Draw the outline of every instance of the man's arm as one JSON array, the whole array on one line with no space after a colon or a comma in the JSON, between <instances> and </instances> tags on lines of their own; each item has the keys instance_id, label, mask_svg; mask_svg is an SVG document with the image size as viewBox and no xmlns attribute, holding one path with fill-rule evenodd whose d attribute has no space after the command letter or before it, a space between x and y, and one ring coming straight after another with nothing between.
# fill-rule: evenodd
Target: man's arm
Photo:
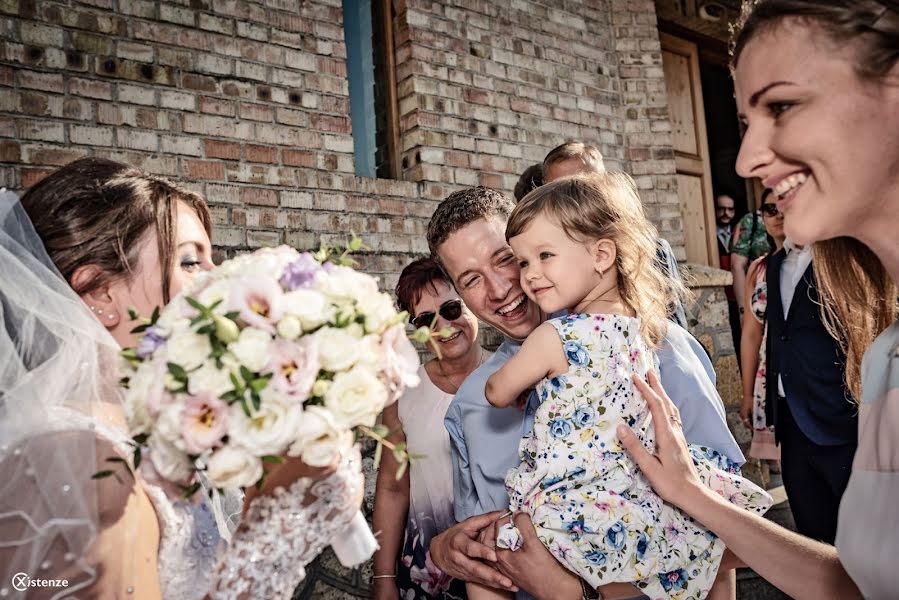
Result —
<instances>
[{"instance_id":1,"label":"man's arm","mask_svg":"<svg viewBox=\"0 0 899 600\"><path fill-rule=\"evenodd\" d=\"M697 340L683 329L669 324L668 334L657 352L661 382L680 411L685 436L689 443L705 446L717 450L739 465L746 460L728 428L723 403L715 386L715 373L707 354Z\"/></svg>"}]
</instances>

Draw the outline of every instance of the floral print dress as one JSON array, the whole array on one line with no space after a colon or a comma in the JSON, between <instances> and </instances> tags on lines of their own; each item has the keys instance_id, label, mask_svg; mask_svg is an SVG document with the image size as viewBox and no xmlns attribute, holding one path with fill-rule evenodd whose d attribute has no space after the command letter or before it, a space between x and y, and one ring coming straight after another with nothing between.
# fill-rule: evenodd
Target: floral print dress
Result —
<instances>
[{"instance_id":1,"label":"floral print dress","mask_svg":"<svg viewBox=\"0 0 899 600\"><path fill-rule=\"evenodd\" d=\"M755 375L753 391L753 415L752 420L753 434L749 453L753 458L772 460L780 460L780 449L776 442L773 429L768 427L766 421L766 351L767 329L766 313L767 309L767 287L765 265L763 261L758 268L756 282L750 303L751 312L754 318L763 324L763 334L759 351L759 358L758 367Z\"/></svg>"},{"instance_id":2,"label":"floral print dress","mask_svg":"<svg viewBox=\"0 0 899 600\"><path fill-rule=\"evenodd\" d=\"M632 427L647 448L654 448L654 430L647 406L630 380L631 373L645 374L658 363L640 335L640 320L631 317L597 314L573 314L548 321L558 330L570 368L565 375L541 380L536 389L542 404L537 411L534 430L523 438L520 447L521 464L509 472L506 479L512 510L528 511L542 542L560 562L594 587L613 582L632 582L649 598L704 599L715 579L725 545L715 535L657 496L629 456L618 443L616 428L621 422ZM690 450L703 483L738 506L761 514L771 505L771 498L763 490L741 477L735 464L715 450L694 446ZM518 530L507 528L502 531L497 545L514 549L521 545Z\"/></svg>"}]
</instances>

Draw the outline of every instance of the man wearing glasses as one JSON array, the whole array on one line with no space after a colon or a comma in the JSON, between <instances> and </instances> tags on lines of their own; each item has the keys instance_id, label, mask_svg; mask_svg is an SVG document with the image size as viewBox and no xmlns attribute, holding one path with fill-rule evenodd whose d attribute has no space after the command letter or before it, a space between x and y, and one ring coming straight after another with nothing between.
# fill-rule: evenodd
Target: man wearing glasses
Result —
<instances>
[{"instance_id":1,"label":"man wearing glasses","mask_svg":"<svg viewBox=\"0 0 899 600\"><path fill-rule=\"evenodd\" d=\"M519 462L518 448L521 437L530 429L537 404L535 393L525 398L526 410L493 408L484 397L485 380L519 350L522 341L547 318L522 292L519 265L505 239L506 222L515 204L497 190L479 187L458 191L447 197L437 208L428 227L428 241L432 254L438 259L468 308L481 320L504 333L504 340L493 356L463 382L448 409L445 421L453 451L454 509L458 524L433 539L430 548L432 560L446 575L498 588L526 590L536 598L575 599L597 596L560 564L538 540L524 512L514 518L526 541L518 552L496 550L479 538L481 530L488 527L507 510L509 501L504 484L505 473ZM744 458L726 425L723 405L715 388L713 367L698 342L683 329L671 323L666 340L657 351L662 384L679 408L685 435L689 442L714 448L740 464ZM630 584L614 584L601 589L607 598L629 598L639 594Z\"/></svg>"},{"instance_id":2,"label":"man wearing glasses","mask_svg":"<svg viewBox=\"0 0 899 600\"><path fill-rule=\"evenodd\" d=\"M727 194L720 194L715 199L716 233L719 256L719 265L721 269L729 272L731 268L730 255L730 248L733 231L733 223L735 215L735 200ZM740 357L740 334L741 330L740 323L739 307L737 303L733 285L725 286L725 292L729 310L729 320L734 346L737 350L736 355L739 363Z\"/></svg>"}]
</instances>

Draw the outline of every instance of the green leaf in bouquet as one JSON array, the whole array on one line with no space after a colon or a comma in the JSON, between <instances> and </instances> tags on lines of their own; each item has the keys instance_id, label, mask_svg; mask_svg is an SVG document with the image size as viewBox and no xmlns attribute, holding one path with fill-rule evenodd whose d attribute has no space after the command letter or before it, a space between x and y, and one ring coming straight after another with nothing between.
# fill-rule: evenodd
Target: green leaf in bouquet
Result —
<instances>
[{"instance_id":1,"label":"green leaf in bouquet","mask_svg":"<svg viewBox=\"0 0 899 600\"><path fill-rule=\"evenodd\" d=\"M198 481L187 487L182 487L182 499L186 500L191 498L195 493L201 489L201 483Z\"/></svg>"},{"instance_id":2,"label":"green leaf in bouquet","mask_svg":"<svg viewBox=\"0 0 899 600\"><path fill-rule=\"evenodd\" d=\"M141 433L133 436L133 443L141 446L145 444L149 438L149 434L145 433Z\"/></svg>"},{"instance_id":3,"label":"green leaf in bouquet","mask_svg":"<svg viewBox=\"0 0 899 600\"><path fill-rule=\"evenodd\" d=\"M214 302L208 307L208 311L214 311L217 307L221 305L223 301L223 299L219 299Z\"/></svg>"},{"instance_id":4,"label":"green leaf in bouquet","mask_svg":"<svg viewBox=\"0 0 899 600\"><path fill-rule=\"evenodd\" d=\"M167 367L168 371L176 381L182 383L186 382L188 377L187 373L184 368L177 364L172 362L167 362Z\"/></svg>"},{"instance_id":5,"label":"green leaf in bouquet","mask_svg":"<svg viewBox=\"0 0 899 600\"><path fill-rule=\"evenodd\" d=\"M155 325L159 319L160 315L160 306L155 306L150 318L150 325Z\"/></svg>"},{"instance_id":6,"label":"green leaf in bouquet","mask_svg":"<svg viewBox=\"0 0 899 600\"><path fill-rule=\"evenodd\" d=\"M377 424L371 428L374 435L382 438L386 438L390 432L389 428L383 424Z\"/></svg>"},{"instance_id":7,"label":"green leaf in bouquet","mask_svg":"<svg viewBox=\"0 0 899 600\"><path fill-rule=\"evenodd\" d=\"M256 378L249 382L249 386L253 393L259 394L266 388L273 374L270 374Z\"/></svg>"},{"instance_id":8,"label":"green leaf in bouquet","mask_svg":"<svg viewBox=\"0 0 899 600\"><path fill-rule=\"evenodd\" d=\"M103 479L114 475L115 474L113 470L101 470L91 475L91 479L96 480Z\"/></svg>"},{"instance_id":9,"label":"green leaf in bouquet","mask_svg":"<svg viewBox=\"0 0 899 600\"><path fill-rule=\"evenodd\" d=\"M226 312L224 316L229 319L233 321L237 320L240 314L239 311L233 311L229 312Z\"/></svg>"},{"instance_id":10,"label":"green leaf in bouquet","mask_svg":"<svg viewBox=\"0 0 899 600\"><path fill-rule=\"evenodd\" d=\"M392 449L393 454L398 463L404 462L408 458L408 454L406 451L406 443L396 443Z\"/></svg>"},{"instance_id":11,"label":"green leaf in bouquet","mask_svg":"<svg viewBox=\"0 0 899 600\"><path fill-rule=\"evenodd\" d=\"M140 360L137 355L137 349L132 347L121 349L120 356L129 361L138 361Z\"/></svg>"},{"instance_id":12,"label":"green leaf in bouquet","mask_svg":"<svg viewBox=\"0 0 899 600\"><path fill-rule=\"evenodd\" d=\"M255 487L257 490L261 490L265 483L268 474L264 469L262 475L257 482L256 481Z\"/></svg>"},{"instance_id":13,"label":"green leaf in bouquet","mask_svg":"<svg viewBox=\"0 0 899 600\"><path fill-rule=\"evenodd\" d=\"M134 476L130 466L124 458L117 456L107 457L105 462L109 462L122 465L131 478L133 479Z\"/></svg>"},{"instance_id":14,"label":"green leaf in bouquet","mask_svg":"<svg viewBox=\"0 0 899 600\"><path fill-rule=\"evenodd\" d=\"M135 308L130 306L127 308L127 312L129 316L130 320L137 320L140 318L139 314Z\"/></svg>"},{"instance_id":15,"label":"green leaf in bouquet","mask_svg":"<svg viewBox=\"0 0 899 600\"><path fill-rule=\"evenodd\" d=\"M396 472L396 480L400 480L404 475L409 463L405 461L399 463Z\"/></svg>"},{"instance_id":16,"label":"green leaf in bouquet","mask_svg":"<svg viewBox=\"0 0 899 600\"><path fill-rule=\"evenodd\" d=\"M374 466L376 469L379 468L384 446L382 444L378 443L376 446L374 457Z\"/></svg>"},{"instance_id":17,"label":"green leaf in bouquet","mask_svg":"<svg viewBox=\"0 0 899 600\"><path fill-rule=\"evenodd\" d=\"M245 388L243 384L233 372L229 372L229 378L231 382L234 387L234 391L239 395L237 396L242 396Z\"/></svg>"},{"instance_id":18,"label":"green leaf in bouquet","mask_svg":"<svg viewBox=\"0 0 899 600\"><path fill-rule=\"evenodd\" d=\"M200 312L205 314L208 310L204 305L195 299L189 296L185 296L185 301L192 307Z\"/></svg>"},{"instance_id":19,"label":"green leaf in bouquet","mask_svg":"<svg viewBox=\"0 0 899 600\"><path fill-rule=\"evenodd\" d=\"M251 396L251 400L254 410L258 412L261 406L261 399L258 393L254 391L251 391L250 396Z\"/></svg>"},{"instance_id":20,"label":"green leaf in bouquet","mask_svg":"<svg viewBox=\"0 0 899 600\"><path fill-rule=\"evenodd\" d=\"M201 335L208 335L214 333L216 328L215 328L214 324L210 323L204 326L197 329L197 333Z\"/></svg>"},{"instance_id":21,"label":"green leaf in bouquet","mask_svg":"<svg viewBox=\"0 0 899 600\"><path fill-rule=\"evenodd\" d=\"M245 382L249 384L256 377L255 374L246 367L242 365L240 367L240 372L241 376Z\"/></svg>"},{"instance_id":22,"label":"green leaf in bouquet","mask_svg":"<svg viewBox=\"0 0 899 600\"><path fill-rule=\"evenodd\" d=\"M147 323L146 323L139 325L130 330L130 333L135 334L139 334L144 332L151 326Z\"/></svg>"},{"instance_id":23,"label":"green leaf in bouquet","mask_svg":"<svg viewBox=\"0 0 899 600\"><path fill-rule=\"evenodd\" d=\"M141 447L139 446L135 448L133 455L133 463L135 469L139 468L142 460L142 454Z\"/></svg>"},{"instance_id":24,"label":"green leaf in bouquet","mask_svg":"<svg viewBox=\"0 0 899 600\"><path fill-rule=\"evenodd\" d=\"M130 378L128 377L121 377L119 381L119 386L123 388L124 389L129 389Z\"/></svg>"},{"instance_id":25,"label":"green leaf in bouquet","mask_svg":"<svg viewBox=\"0 0 899 600\"><path fill-rule=\"evenodd\" d=\"M242 408L245 414L248 418L252 418L252 413L247 402L246 396L245 395L240 398Z\"/></svg>"},{"instance_id":26,"label":"green leaf in bouquet","mask_svg":"<svg viewBox=\"0 0 899 600\"><path fill-rule=\"evenodd\" d=\"M265 455L260 458L263 462L271 464L281 464L285 462L283 457L278 456L274 455Z\"/></svg>"}]
</instances>

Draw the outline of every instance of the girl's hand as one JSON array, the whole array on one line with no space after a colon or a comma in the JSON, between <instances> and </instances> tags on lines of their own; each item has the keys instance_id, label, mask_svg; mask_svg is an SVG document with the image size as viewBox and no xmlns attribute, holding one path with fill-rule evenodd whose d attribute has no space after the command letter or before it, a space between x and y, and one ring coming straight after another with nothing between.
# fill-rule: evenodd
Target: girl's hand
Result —
<instances>
[{"instance_id":1,"label":"girl's hand","mask_svg":"<svg viewBox=\"0 0 899 600\"><path fill-rule=\"evenodd\" d=\"M617 432L621 443L643 472L656 492L665 500L682 508L686 502L704 493L704 489L695 470L683 432L678 409L667 396L654 372L650 371L648 375L649 385L636 374L632 375L632 379L649 407L655 428L656 452L652 454L644 448L640 440L630 428L624 425L618 425Z\"/></svg>"}]
</instances>

